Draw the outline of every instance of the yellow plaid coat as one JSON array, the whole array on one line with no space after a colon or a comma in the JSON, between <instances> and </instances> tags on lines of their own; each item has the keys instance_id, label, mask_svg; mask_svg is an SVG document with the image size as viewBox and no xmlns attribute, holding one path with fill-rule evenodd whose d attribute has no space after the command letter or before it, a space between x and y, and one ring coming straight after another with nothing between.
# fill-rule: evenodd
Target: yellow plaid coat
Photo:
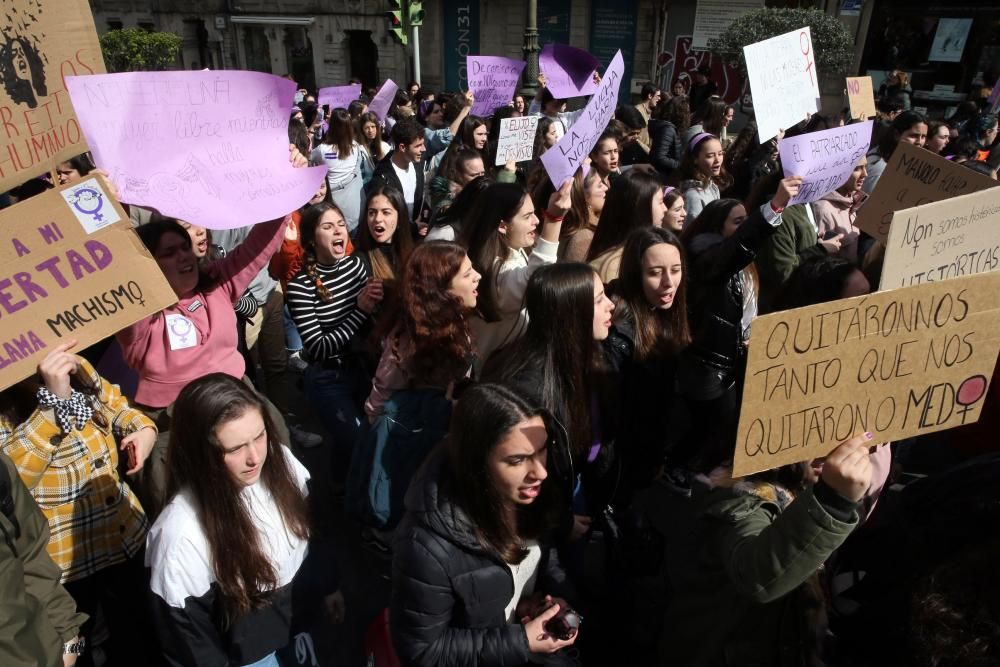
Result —
<instances>
[{"instance_id":1,"label":"yellow plaid coat","mask_svg":"<svg viewBox=\"0 0 1000 667\"><path fill-rule=\"evenodd\" d=\"M119 454L115 434L122 437L145 427L155 428L153 422L130 406L118 389L103 378L83 359L77 374L96 391L91 400L95 413L84 427L65 434L56 423L52 409L36 409L29 419L17 426L0 417L0 445L17 467L21 478L44 513L50 526L49 554L62 571L62 583L77 580L132 557L143 547L149 523L138 500L118 473ZM107 426L99 425L99 413Z\"/></svg>"}]
</instances>

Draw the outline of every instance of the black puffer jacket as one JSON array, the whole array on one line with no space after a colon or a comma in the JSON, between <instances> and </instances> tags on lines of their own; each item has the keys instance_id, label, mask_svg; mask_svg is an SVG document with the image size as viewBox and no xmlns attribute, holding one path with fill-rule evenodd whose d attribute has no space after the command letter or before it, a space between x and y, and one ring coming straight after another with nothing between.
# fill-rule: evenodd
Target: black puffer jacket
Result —
<instances>
[{"instance_id":1,"label":"black puffer jacket","mask_svg":"<svg viewBox=\"0 0 1000 667\"><path fill-rule=\"evenodd\" d=\"M666 177L671 175L674 170L678 168L682 154L682 145L680 136L676 128L671 122L664 120L650 119L649 124L649 130L651 145L649 160L661 175Z\"/></svg>"},{"instance_id":2,"label":"black puffer jacket","mask_svg":"<svg viewBox=\"0 0 1000 667\"><path fill-rule=\"evenodd\" d=\"M755 208L731 237L725 238L720 234L700 234L689 241L687 247L691 275L687 281L692 343L681 357L678 380L682 393L694 399L712 399L733 383L733 373L745 359L746 347L742 325L744 293L741 272L753 262L763 241L774 233L775 227L768 223L761 212Z\"/></svg>"},{"instance_id":3,"label":"black puffer jacket","mask_svg":"<svg viewBox=\"0 0 1000 667\"><path fill-rule=\"evenodd\" d=\"M411 485L406 498L407 513L395 534L390 613L390 626L395 650L404 665L447 666L517 667L526 664L531 656L524 626L506 623L505 610L514 593L513 577L509 568L497 554L487 551L476 538L470 518L449 499L449 471L445 452L440 448L434 451ZM536 591L573 599L554 549L544 546L535 586Z\"/></svg>"}]
</instances>

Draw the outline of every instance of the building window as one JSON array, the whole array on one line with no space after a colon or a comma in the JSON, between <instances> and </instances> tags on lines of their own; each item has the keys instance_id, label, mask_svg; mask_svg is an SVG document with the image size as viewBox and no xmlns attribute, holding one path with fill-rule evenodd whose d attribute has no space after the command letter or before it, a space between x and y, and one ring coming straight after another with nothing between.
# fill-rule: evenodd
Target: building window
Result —
<instances>
[{"instance_id":1,"label":"building window","mask_svg":"<svg viewBox=\"0 0 1000 667\"><path fill-rule=\"evenodd\" d=\"M118 19L109 19L107 22L108 30L119 30L123 28L123 22Z\"/></svg>"}]
</instances>

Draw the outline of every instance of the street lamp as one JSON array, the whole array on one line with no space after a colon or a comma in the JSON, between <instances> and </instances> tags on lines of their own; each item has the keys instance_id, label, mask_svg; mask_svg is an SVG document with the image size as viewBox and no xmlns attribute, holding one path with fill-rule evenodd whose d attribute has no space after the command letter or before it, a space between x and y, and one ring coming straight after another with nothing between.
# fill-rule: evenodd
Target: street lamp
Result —
<instances>
[{"instance_id":1,"label":"street lamp","mask_svg":"<svg viewBox=\"0 0 1000 667\"><path fill-rule=\"evenodd\" d=\"M539 73L538 58L539 49L537 23L537 0L528 0L527 7L526 25L524 32L523 53L526 64L523 75L523 83L520 94L526 97L534 97L538 89L537 78Z\"/></svg>"}]
</instances>

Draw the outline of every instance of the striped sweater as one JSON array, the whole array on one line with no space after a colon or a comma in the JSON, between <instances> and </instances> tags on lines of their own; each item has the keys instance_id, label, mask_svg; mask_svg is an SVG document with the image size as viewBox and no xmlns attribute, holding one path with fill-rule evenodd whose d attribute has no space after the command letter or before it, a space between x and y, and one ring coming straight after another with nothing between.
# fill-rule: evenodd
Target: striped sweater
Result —
<instances>
[{"instance_id":1,"label":"striped sweater","mask_svg":"<svg viewBox=\"0 0 1000 667\"><path fill-rule=\"evenodd\" d=\"M315 281L303 268L287 284L286 303L311 360L317 362L340 357L349 351L351 341L369 317L358 306L358 295L370 276L366 267L358 255L349 255L333 265L316 264L316 274L333 298L327 302L321 301Z\"/></svg>"}]
</instances>

